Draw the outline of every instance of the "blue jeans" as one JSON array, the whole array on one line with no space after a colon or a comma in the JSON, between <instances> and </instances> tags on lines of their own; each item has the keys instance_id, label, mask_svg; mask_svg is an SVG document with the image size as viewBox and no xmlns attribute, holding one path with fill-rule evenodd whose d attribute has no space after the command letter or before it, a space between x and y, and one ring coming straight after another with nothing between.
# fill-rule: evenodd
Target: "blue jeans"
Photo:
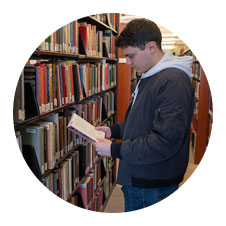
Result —
<instances>
[{"instance_id":1,"label":"blue jeans","mask_svg":"<svg viewBox=\"0 0 226 226\"><path fill-rule=\"evenodd\" d=\"M122 186L122 188L121 189L124 195L125 205L125 212L127 212L141 209L152 205L162 200L170 195L175 191L178 189L178 184L170 186L155 188L142 188L132 187Z\"/></svg>"}]
</instances>

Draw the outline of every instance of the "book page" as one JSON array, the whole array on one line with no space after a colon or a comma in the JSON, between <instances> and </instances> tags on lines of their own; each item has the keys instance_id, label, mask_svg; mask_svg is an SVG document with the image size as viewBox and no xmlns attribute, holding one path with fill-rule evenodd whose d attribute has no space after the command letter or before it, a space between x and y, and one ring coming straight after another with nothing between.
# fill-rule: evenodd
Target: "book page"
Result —
<instances>
[{"instance_id":1,"label":"book page","mask_svg":"<svg viewBox=\"0 0 226 226\"><path fill-rule=\"evenodd\" d=\"M72 130L72 131L81 136L85 139L89 141L97 141L96 138L105 138L105 134L103 131L99 131L95 129L95 127L85 120L75 113L74 113L68 125L68 129Z\"/></svg>"}]
</instances>

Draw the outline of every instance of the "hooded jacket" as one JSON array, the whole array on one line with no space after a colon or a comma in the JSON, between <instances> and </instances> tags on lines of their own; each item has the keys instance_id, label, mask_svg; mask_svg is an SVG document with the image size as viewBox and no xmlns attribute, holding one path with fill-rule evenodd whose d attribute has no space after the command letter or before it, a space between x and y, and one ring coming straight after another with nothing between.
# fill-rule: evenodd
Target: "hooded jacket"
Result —
<instances>
[{"instance_id":1,"label":"hooded jacket","mask_svg":"<svg viewBox=\"0 0 226 226\"><path fill-rule=\"evenodd\" d=\"M142 75L135 89L134 98L127 111L124 122L119 123L111 127L112 138L122 139L121 143L112 143L111 148L111 154L113 158L120 158L118 173L117 183L127 186L141 187L144 188L167 186L180 183L182 180L187 167L189 154L190 126L193 113L194 99L194 91L190 82L191 72L192 57L174 57L171 52L166 52L159 62L147 72Z\"/></svg>"}]
</instances>

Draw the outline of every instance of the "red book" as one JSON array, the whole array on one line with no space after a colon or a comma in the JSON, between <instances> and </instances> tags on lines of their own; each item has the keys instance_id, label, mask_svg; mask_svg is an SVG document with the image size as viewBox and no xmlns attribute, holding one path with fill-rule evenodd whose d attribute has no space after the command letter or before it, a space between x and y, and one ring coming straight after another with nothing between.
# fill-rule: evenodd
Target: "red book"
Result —
<instances>
[{"instance_id":1,"label":"red book","mask_svg":"<svg viewBox=\"0 0 226 226\"><path fill-rule=\"evenodd\" d=\"M37 64L34 66L40 66L40 110L41 114L44 114L45 112L45 98L46 94L45 89L45 65L43 64Z\"/></svg>"},{"instance_id":2,"label":"red book","mask_svg":"<svg viewBox=\"0 0 226 226\"><path fill-rule=\"evenodd\" d=\"M88 205L86 204L88 204L87 193L87 181L86 181L82 184L80 184L76 191L78 193L81 195L82 202L85 209L88 209Z\"/></svg>"},{"instance_id":3,"label":"red book","mask_svg":"<svg viewBox=\"0 0 226 226\"><path fill-rule=\"evenodd\" d=\"M61 100L62 96L61 98L60 84L60 80L59 69L59 65L56 65L56 73L57 77L56 75L57 79L57 105L58 107L62 106L62 98Z\"/></svg>"},{"instance_id":4,"label":"red book","mask_svg":"<svg viewBox=\"0 0 226 226\"><path fill-rule=\"evenodd\" d=\"M79 26L79 33L82 37L85 49L87 52L87 44L88 44L87 40L88 26L86 22L81 22Z\"/></svg>"}]
</instances>

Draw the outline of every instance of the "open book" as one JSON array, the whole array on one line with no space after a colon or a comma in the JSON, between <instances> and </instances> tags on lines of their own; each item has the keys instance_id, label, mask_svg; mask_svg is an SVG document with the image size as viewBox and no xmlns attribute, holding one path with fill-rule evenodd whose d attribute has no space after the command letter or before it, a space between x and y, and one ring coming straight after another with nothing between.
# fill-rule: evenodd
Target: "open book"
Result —
<instances>
[{"instance_id":1,"label":"open book","mask_svg":"<svg viewBox=\"0 0 226 226\"><path fill-rule=\"evenodd\" d=\"M75 113L74 113L67 127L67 128L83 138L90 142L95 142L97 141L96 138L105 138L105 134L103 131L99 131L95 129L95 127L85 120Z\"/></svg>"}]
</instances>

